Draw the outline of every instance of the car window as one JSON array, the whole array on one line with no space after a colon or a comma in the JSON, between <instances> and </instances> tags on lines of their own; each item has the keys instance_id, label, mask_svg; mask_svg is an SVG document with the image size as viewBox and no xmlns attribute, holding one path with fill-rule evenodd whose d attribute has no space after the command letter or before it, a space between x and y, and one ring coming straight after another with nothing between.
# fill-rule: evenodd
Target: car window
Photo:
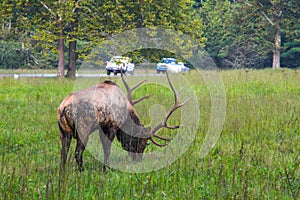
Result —
<instances>
[{"instance_id":1,"label":"car window","mask_svg":"<svg viewBox=\"0 0 300 200\"><path fill-rule=\"evenodd\" d=\"M163 63L170 64L171 63L175 63L176 61L176 59L164 59L160 62Z\"/></svg>"}]
</instances>

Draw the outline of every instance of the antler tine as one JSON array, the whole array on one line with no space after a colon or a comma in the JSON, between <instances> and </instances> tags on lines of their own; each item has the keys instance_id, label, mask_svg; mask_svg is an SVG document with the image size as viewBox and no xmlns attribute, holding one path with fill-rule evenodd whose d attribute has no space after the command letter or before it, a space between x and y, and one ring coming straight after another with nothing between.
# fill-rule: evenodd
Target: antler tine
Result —
<instances>
[{"instance_id":1,"label":"antler tine","mask_svg":"<svg viewBox=\"0 0 300 200\"><path fill-rule=\"evenodd\" d=\"M176 126L171 126L167 124L165 127L165 128L172 129L177 129L183 126L178 125Z\"/></svg>"},{"instance_id":2,"label":"antler tine","mask_svg":"<svg viewBox=\"0 0 300 200\"><path fill-rule=\"evenodd\" d=\"M178 95L175 89L174 88L172 83L169 77L168 72L166 72L167 79L171 89L174 95L175 99L175 105L178 101Z\"/></svg>"},{"instance_id":3,"label":"antler tine","mask_svg":"<svg viewBox=\"0 0 300 200\"><path fill-rule=\"evenodd\" d=\"M163 128L176 129L181 127L179 125L175 126L171 126L167 124L167 122L172 113L177 109L181 107L187 103L189 99L186 99L183 103L179 104L179 102L178 97L181 93L183 89L181 88L177 93L176 90L174 88L172 83L167 72L166 73L167 79L171 89L174 95L175 101L174 99L174 104L167 113L165 117L161 123L160 123L155 127L154 127L150 133L150 139L154 144L158 145L154 142L152 137L155 137L159 139L168 141L172 139L162 137L155 134L159 129ZM159 144L158 146L160 146Z\"/></svg>"},{"instance_id":4,"label":"antler tine","mask_svg":"<svg viewBox=\"0 0 300 200\"><path fill-rule=\"evenodd\" d=\"M145 99L149 98L151 95L152 94L149 94L136 100L132 102L132 105L134 105L144 100Z\"/></svg>"},{"instance_id":5,"label":"antler tine","mask_svg":"<svg viewBox=\"0 0 300 200\"><path fill-rule=\"evenodd\" d=\"M121 73L121 78L124 85L126 89L128 94L129 94L130 88L128 85L128 84L125 79L123 75L123 73ZM130 94L131 94L131 93L130 92Z\"/></svg>"},{"instance_id":6,"label":"antler tine","mask_svg":"<svg viewBox=\"0 0 300 200\"><path fill-rule=\"evenodd\" d=\"M168 144L160 144L154 140L154 139L150 137L151 142L160 147L163 147L167 145Z\"/></svg>"},{"instance_id":7,"label":"antler tine","mask_svg":"<svg viewBox=\"0 0 300 200\"><path fill-rule=\"evenodd\" d=\"M167 141L171 141L173 139L163 137L158 135L152 135L155 137L159 139Z\"/></svg>"},{"instance_id":8,"label":"antler tine","mask_svg":"<svg viewBox=\"0 0 300 200\"><path fill-rule=\"evenodd\" d=\"M180 88L180 89L177 93L179 97L181 93L182 93L183 89L183 88L184 87Z\"/></svg>"},{"instance_id":9,"label":"antler tine","mask_svg":"<svg viewBox=\"0 0 300 200\"><path fill-rule=\"evenodd\" d=\"M145 99L149 98L152 95L149 95L149 94L145 96L133 101L132 98L132 92L144 83L147 81L145 80L144 80L140 82L136 85L131 88L130 88L123 75L123 73L121 73L121 78L124 85L127 91L127 97L129 101L132 104L130 105L134 105L140 102Z\"/></svg>"},{"instance_id":10,"label":"antler tine","mask_svg":"<svg viewBox=\"0 0 300 200\"><path fill-rule=\"evenodd\" d=\"M185 105L189 100L189 99L188 97L185 101L178 105L179 108Z\"/></svg>"},{"instance_id":11,"label":"antler tine","mask_svg":"<svg viewBox=\"0 0 300 200\"><path fill-rule=\"evenodd\" d=\"M130 89L132 90L132 91L139 87L141 85L147 81L145 80L142 81Z\"/></svg>"}]
</instances>

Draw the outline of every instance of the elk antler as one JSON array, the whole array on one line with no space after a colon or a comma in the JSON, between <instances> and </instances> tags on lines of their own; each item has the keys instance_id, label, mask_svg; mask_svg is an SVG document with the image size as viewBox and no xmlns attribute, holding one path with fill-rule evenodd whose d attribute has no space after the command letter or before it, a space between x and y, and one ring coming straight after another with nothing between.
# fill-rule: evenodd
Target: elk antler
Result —
<instances>
[{"instance_id":1,"label":"elk antler","mask_svg":"<svg viewBox=\"0 0 300 200\"><path fill-rule=\"evenodd\" d=\"M166 123L173 112L187 103L189 99L186 99L183 103L179 103L179 102L178 98L182 91L182 87L177 93L175 90L170 80L168 73L166 71L166 77L167 75L168 82L173 93L175 98L173 106L170 109L166 114L166 115L162 122L160 123L155 127L151 130L150 135L151 136L150 139L155 145L160 146L164 146L167 144L160 144L153 139L152 136L157 138L161 140L169 141L172 139L168 138L165 138L161 136L155 134L159 129L163 128L176 129L180 127L179 125L175 126L171 126Z\"/></svg>"},{"instance_id":2,"label":"elk antler","mask_svg":"<svg viewBox=\"0 0 300 200\"><path fill-rule=\"evenodd\" d=\"M143 84L143 83L147 81L145 80L141 81L141 82L131 88L128 85L128 84L125 79L123 75L123 73L121 73L121 75L122 81L127 91L127 96L128 100L133 106L138 103L145 99L149 98L151 95L149 94L145 96L133 101L132 99L132 95L133 91Z\"/></svg>"}]
</instances>

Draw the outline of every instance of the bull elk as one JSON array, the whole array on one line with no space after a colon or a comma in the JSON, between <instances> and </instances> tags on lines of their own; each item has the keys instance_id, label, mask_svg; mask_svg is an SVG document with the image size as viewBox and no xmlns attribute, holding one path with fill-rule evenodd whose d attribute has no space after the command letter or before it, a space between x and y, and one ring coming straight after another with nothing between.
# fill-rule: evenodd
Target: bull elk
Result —
<instances>
[{"instance_id":1,"label":"bull elk","mask_svg":"<svg viewBox=\"0 0 300 200\"><path fill-rule=\"evenodd\" d=\"M121 142L122 148L128 152L132 159L137 161L141 160L144 151L147 145L149 140L154 144L158 146L166 145L158 143L154 138L166 141L171 139L160 136L156 134L161 128L176 129L180 126L172 126L167 124L168 119L175 110L183 106L187 100L180 104L178 98L182 90L176 92L167 73L168 83L174 95L175 100L173 105L167 113L162 122L152 129L144 127L133 106L144 99L149 97L149 95L134 101L132 99L132 92L141 85L144 81L131 88L128 85L122 74L121 77L127 91L127 97L117 84L110 81L106 81L99 83L94 86L75 92L66 97L62 102L58 108L58 124L60 132L60 137L62 145L61 152L61 169L64 170L69 149L72 138L76 139L75 159L79 167L79 171L83 171L82 155L84 151L90 134L99 129L99 136L103 147L104 155L104 159L103 172L105 172L108 162L108 158L110 154L111 144L115 137Z\"/></svg>"}]
</instances>

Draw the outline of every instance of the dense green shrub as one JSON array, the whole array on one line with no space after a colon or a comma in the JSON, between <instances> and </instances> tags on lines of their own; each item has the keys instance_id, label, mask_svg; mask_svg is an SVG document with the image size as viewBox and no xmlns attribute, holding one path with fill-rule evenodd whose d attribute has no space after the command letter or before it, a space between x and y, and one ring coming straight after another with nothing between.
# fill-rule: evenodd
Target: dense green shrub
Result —
<instances>
[{"instance_id":1,"label":"dense green shrub","mask_svg":"<svg viewBox=\"0 0 300 200\"><path fill-rule=\"evenodd\" d=\"M27 68L29 67L28 64L29 59L28 58L29 51L21 48L21 43L12 42L0 41L0 68L5 69L10 69Z\"/></svg>"}]
</instances>

